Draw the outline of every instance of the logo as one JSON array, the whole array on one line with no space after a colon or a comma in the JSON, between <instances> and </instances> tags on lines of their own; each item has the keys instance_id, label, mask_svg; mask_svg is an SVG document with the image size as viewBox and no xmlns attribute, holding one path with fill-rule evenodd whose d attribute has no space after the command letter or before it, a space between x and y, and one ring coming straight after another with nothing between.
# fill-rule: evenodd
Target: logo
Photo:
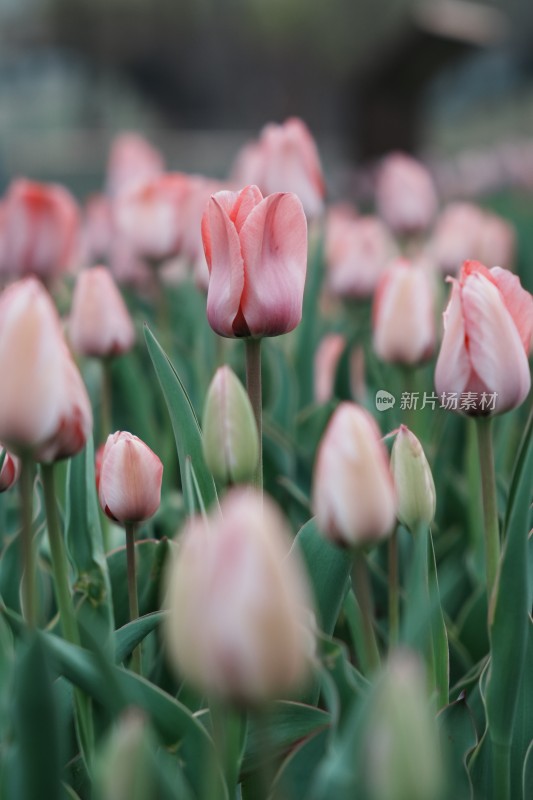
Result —
<instances>
[{"instance_id":1,"label":"logo","mask_svg":"<svg viewBox=\"0 0 533 800\"><path fill-rule=\"evenodd\" d=\"M395 397L387 391L383 390L379 390L376 394L375 400L376 408L380 411L384 411L391 408L395 405Z\"/></svg>"}]
</instances>

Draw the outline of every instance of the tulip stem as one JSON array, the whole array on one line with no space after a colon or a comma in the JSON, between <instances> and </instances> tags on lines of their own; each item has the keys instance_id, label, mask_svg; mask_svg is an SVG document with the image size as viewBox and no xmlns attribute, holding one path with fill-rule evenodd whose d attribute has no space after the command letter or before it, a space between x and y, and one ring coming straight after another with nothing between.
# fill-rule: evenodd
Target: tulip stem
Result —
<instances>
[{"instance_id":1,"label":"tulip stem","mask_svg":"<svg viewBox=\"0 0 533 800\"><path fill-rule=\"evenodd\" d=\"M477 426L478 448L479 453L485 536L485 555L488 597L490 614L491 599L497 578L500 556L500 545L496 490L496 482L492 438L492 420L488 417L477 417Z\"/></svg>"},{"instance_id":2,"label":"tulip stem","mask_svg":"<svg viewBox=\"0 0 533 800\"><path fill-rule=\"evenodd\" d=\"M139 617L136 570L135 541L135 531L136 527L135 523L126 523L125 527L126 535L127 567L127 575L130 621L133 621ZM141 649L139 644L133 651L131 660L130 669L140 675L141 673Z\"/></svg>"},{"instance_id":3,"label":"tulip stem","mask_svg":"<svg viewBox=\"0 0 533 800\"><path fill-rule=\"evenodd\" d=\"M396 528L390 537L388 545L388 570L389 592L388 600L389 612L389 646L391 649L397 645L399 634L399 599L398 544L398 532Z\"/></svg>"},{"instance_id":4,"label":"tulip stem","mask_svg":"<svg viewBox=\"0 0 533 800\"><path fill-rule=\"evenodd\" d=\"M246 383L248 395L251 403L258 430L259 452L258 462L254 484L262 491L263 483L263 464L262 441L262 391L261 368L261 339L254 339L250 337L246 339Z\"/></svg>"},{"instance_id":5,"label":"tulip stem","mask_svg":"<svg viewBox=\"0 0 533 800\"><path fill-rule=\"evenodd\" d=\"M21 510L21 544L23 568L22 583L22 597L23 615L30 629L36 626L36 572L32 525L33 515L33 461L27 456L23 456L21 460L20 492Z\"/></svg>"},{"instance_id":6,"label":"tulip stem","mask_svg":"<svg viewBox=\"0 0 533 800\"><path fill-rule=\"evenodd\" d=\"M380 656L373 625L374 612L371 585L366 558L363 549L356 549L352 569L352 583L355 595L360 609L362 621L364 647L365 651L364 655L367 671L372 674L380 667Z\"/></svg>"}]
</instances>

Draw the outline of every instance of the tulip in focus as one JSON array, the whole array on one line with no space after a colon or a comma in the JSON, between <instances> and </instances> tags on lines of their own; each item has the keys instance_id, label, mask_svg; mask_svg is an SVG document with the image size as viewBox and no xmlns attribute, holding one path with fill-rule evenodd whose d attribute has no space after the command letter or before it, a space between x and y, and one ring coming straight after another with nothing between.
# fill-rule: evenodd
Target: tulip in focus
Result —
<instances>
[{"instance_id":1,"label":"tulip in focus","mask_svg":"<svg viewBox=\"0 0 533 800\"><path fill-rule=\"evenodd\" d=\"M44 281L50 281L58 277L71 266L77 244L79 221L78 206L69 191L60 185L39 183L23 179L17 179L9 186L3 206L2 239L4 269L11 277L22 277L29 274L36 275Z\"/></svg>"},{"instance_id":2,"label":"tulip in focus","mask_svg":"<svg viewBox=\"0 0 533 800\"><path fill-rule=\"evenodd\" d=\"M420 441L405 425L401 425L395 439L391 454L391 469L395 483L398 501L398 507L397 516L401 523L414 533L420 524L428 526L433 522L436 506L436 493L432 473Z\"/></svg>"},{"instance_id":3,"label":"tulip in focus","mask_svg":"<svg viewBox=\"0 0 533 800\"><path fill-rule=\"evenodd\" d=\"M502 413L521 404L529 392L531 380L528 358L533 334L533 299L530 293L523 289L517 276L499 267L488 270L482 263L467 260L462 267L459 279L451 279L452 292L444 317L444 333L435 373L435 384L438 395L456 393L459 400L464 392L473 394L467 407L457 405L457 409L472 415L485 415L492 412Z\"/></svg>"},{"instance_id":4,"label":"tulip in focus","mask_svg":"<svg viewBox=\"0 0 533 800\"><path fill-rule=\"evenodd\" d=\"M133 347L135 340L135 330L127 307L108 269L102 265L82 271L78 277L74 291L69 326L69 337L75 351L80 355L104 358L118 355L128 352Z\"/></svg>"},{"instance_id":5,"label":"tulip in focus","mask_svg":"<svg viewBox=\"0 0 533 800\"><path fill-rule=\"evenodd\" d=\"M36 278L27 278L9 286L0 297L0 371L10 379L4 381L0 395L0 439L18 454L28 454L38 461L50 462L74 455L83 447L92 427L92 414L89 399L80 374L66 346L57 312L48 293Z\"/></svg>"},{"instance_id":6,"label":"tulip in focus","mask_svg":"<svg viewBox=\"0 0 533 800\"><path fill-rule=\"evenodd\" d=\"M176 555L167 576L167 604L169 611L165 632L169 657L180 675L206 694L235 702L255 704L279 697L299 688L308 676L314 649L314 635L311 629L310 596L303 567L292 551L290 560L287 556L291 545L291 538L281 513L271 500L252 490L234 489L222 501L221 514L217 511L207 520L198 517L191 520L180 537Z\"/></svg>"},{"instance_id":7,"label":"tulip in focus","mask_svg":"<svg viewBox=\"0 0 533 800\"><path fill-rule=\"evenodd\" d=\"M20 475L21 467L20 460L15 456L0 446L0 463L2 459L2 455L5 453L2 466L0 470L0 493L4 492L11 488L16 482Z\"/></svg>"},{"instance_id":8,"label":"tulip in focus","mask_svg":"<svg viewBox=\"0 0 533 800\"><path fill-rule=\"evenodd\" d=\"M431 357L435 347L434 294L432 280L427 271L401 259L389 267L378 284L373 305L373 345L376 353L383 361L413 366L421 363Z\"/></svg>"},{"instance_id":9,"label":"tulip in focus","mask_svg":"<svg viewBox=\"0 0 533 800\"><path fill-rule=\"evenodd\" d=\"M203 417L203 451L206 462L213 476L223 483L242 483L252 479L256 470L259 454L258 431L250 401L244 387L230 367L224 366L218 369L210 385L206 399Z\"/></svg>"},{"instance_id":10,"label":"tulip in focus","mask_svg":"<svg viewBox=\"0 0 533 800\"><path fill-rule=\"evenodd\" d=\"M278 193L264 198L256 186L248 186L240 192L219 192L211 197L202 222L202 236L210 276L207 301L207 314L210 325L218 334L227 337L251 337L274 336L294 330L301 318L307 259L307 228L305 215L300 201L294 194Z\"/></svg>"},{"instance_id":11,"label":"tulip in focus","mask_svg":"<svg viewBox=\"0 0 533 800\"><path fill-rule=\"evenodd\" d=\"M396 513L396 495L385 446L382 441L377 424L367 411L353 403L344 402L339 405L332 417L320 443L316 460L313 481L313 508L317 517L318 527L327 538L345 546L363 546L378 542L389 535L393 529Z\"/></svg>"},{"instance_id":12,"label":"tulip in focus","mask_svg":"<svg viewBox=\"0 0 533 800\"><path fill-rule=\"evenodd\" d=\"M100 504L104 512L110 519L123 524L130 524L145 521L154 515L160 504L163 465L158 457L142 440L128 432L121 431L109 435L103 453L99 471L99 479L97 488Z\"/></svg>"},{"instance_id":13,"label":"tulip in focus","mask_svg":"<svg viewBox=\"0 0 533 800\"><path fill-rule=\"evenodd\" d=\"M430 225L437 210L437 198L432 178L428 170L417 160L403 153L393 153L385 158L378 173L376 188L376 202L379 214L394 232L400 234L413 234L425 231Z\"/></svg>"}]
</instances>

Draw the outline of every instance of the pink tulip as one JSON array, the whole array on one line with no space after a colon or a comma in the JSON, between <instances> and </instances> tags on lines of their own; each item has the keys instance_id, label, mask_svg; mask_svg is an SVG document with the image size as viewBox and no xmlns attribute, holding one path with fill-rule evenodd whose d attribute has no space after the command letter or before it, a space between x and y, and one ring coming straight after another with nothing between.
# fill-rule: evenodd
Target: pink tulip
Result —
<instances>
[{"instance_id":1,"label":"pink tulip","mask_svg":"<svg viewBox=\"0 0 533 800\"><path fill-rule=\"evenodd\" d=\"M69 337L74 350L81 355L103 358L119 355L131 350L135 341L135 331L131 317L124 301L107 267L100 266L85 270L78 276L74 292L69 323Z\"/></svg>"},{"instance_id":2,"label":"pink tulip","mask_svg":"<svg viewBox=\"0 0 533 800\"><path fill-rule=\"evenodd\" d=\"M202 233L205 253L210 275L207 302L207 314L210 325L219 334L226 337L260 336L274 336L293 330L301 319L307 255L307 231L306 220L301 203L294 194L278 193L264 198L256 186L248 186L240 192L219 192L211 197L202 222Z\"/></svg>"},{"instance_id":3,"label":"pink tulip","mask_svg":"<svg viewBox=\"0 0 533 800\"><path fill-rule=\"evenodd\" d=\"M478 256L477 260L484 264L489 263L506 268L512 267L514 260L516 245L516 235L515 230L511 223L496 214L485 212L480 237Z\"/></svg>"},{"instance_id":4,"label":"pink tulip","mask_svg":"<svg viewBox=\"0 0 533 800\"><path fill-rule=\"evenodd\" d=\"M433 285L430 275L422 268L411 264L402 258L390 266L382 277L378 285L373 304L373 344L376 354L385 362L413 365L421 363L432 356L435 345L435 309Z\"/></svg>"},{"instance_id":5,"label":"pink tulip","mask_svg":"<svg viewBox=\"0 0 533 800\"><path fill-rule=\"evenodd\" d=\"M376 189L376 200L378 212L394 232L406 234L416 233L429 228L437 210L437 198L431 175L423 165L415 159L402 153L393 153L385 158L378 174Z\"/></svg>"},{"instance_id":6,"label":"pink tulip","mask_svg":"<svg viewBox=\"0 0 533 800\"><path fill-rule=\"evenodd\" d=\"M164 170L163 158L159 151L140 135L135 133L121 133L113 141L109 157L107 173L107 193L112 197L134 190L162 174Z\"/></svg>"},{"instance_id":7,"label":"pink tulip","mask_svg":"<svg viewBox=\"0 0 533 800\"><path fill-rule=\"evenodd\" d=\"M95 194L89 198L84 208L83 227L82 237L85 262L89 264L108 261L112 247L112 241L114 236L111 201L103 194Z\"/></svg>"},{"instance_id":8,"label":"pink tulip","mask_svg":"<svg viewBox=\"0 0 533 800\"><path fill-rule=\"evenodd\" d=\"M137 523L148 519L155 514L160 504L163 465L157 455L140 439L130 433L121 431L109 435L103 453L99 473L98 494L101 507L109 518L120 523Z\"/></svg>"},{"instance_id":9,"label":"pink tulip","mask_svg":"<svg viewBox=\"0 0 533 800\"><path fill-rule=\"evenodd\" d=\"M0 458L5 451L5 455L0 474L0 493L6 491L14 485L20 476L21 466L20 460L0 446Z\"/></svg>"},{"instance_id":10,"label":"pink tulip","mask_svg":"<svg viewBox=\"0 0 533 800\"><path fill-rule=\"evenodd\" d=\"M56 278L71 266L77 242L79 219L76 201L64 187L53 184L41 184L22 179L12 182L5 197L2 228L3 248L3 259L6 272L11 276L20 277L32 273L47 281Z\"/></svg>"},{"instance_id":11,"label":"pink tulip","mask_svg":"<svg viewBox=\"0 0 533 800\"><path fill-rule=\"evenodd\" d=\"M48 293L36 279L28 278L12 284L0 296L0 369L5 377L0 394L0 439L17 453L30 453L36 461L52 461L73 455L83 447L92 427L92 415L89 399L82 380L65 343L58 315Z\"/></svg>"},{"instance_id":12,"label":"pink tulip","mask_svg":"<svg viewBox=\"0 0 533 800\"><path fill-rule=\"evenodd\" d=\"M381 439L378 427L371 415L364 409L352 403L345 402L340 404L334 413L319 446L313 478L313 505L319 528L326 537L345 546L362 546L377 542L390 534L393 528L396 514L396 497L386 449Z\"/></svg>"},{"instance_id":13,"label":"pink tulip","mask_svg":"<svg viewBox=\"0 0 533 800\"><path fill-rule=\"evenodd\" d=\"M528 359L533 333L533 299L530 293L522 288L518 277L506 270L496 267L489 270L479 262L467 261L462 266L459 280L451 279L452 292L444 317L444 335L436 367L435 383L438 394L456 393L460 401L462 393L475 393L467 410L471 414L501 413L521 404L529 392L531 380Z\"/></svg>"},{"instance_id":14,"label":"pink tulip","mask_svg":"<svg viewBox=\"0 0 533 800\"><path fill-rule=\"evenodd\" d=\"M321 342L315 353L314 374L315 400L320 404L328 402L333 397L336 373L340 358L346 347L346 338L341 334L329 334L324 337Z\"/></svg>"}]
</instances>

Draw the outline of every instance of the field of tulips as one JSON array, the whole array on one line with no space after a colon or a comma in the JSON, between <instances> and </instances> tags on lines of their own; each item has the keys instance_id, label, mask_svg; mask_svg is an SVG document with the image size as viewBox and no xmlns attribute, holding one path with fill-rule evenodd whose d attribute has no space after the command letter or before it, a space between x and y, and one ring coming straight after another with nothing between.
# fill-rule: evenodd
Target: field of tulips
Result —
<instances>
[{"instance_id":1,"label":"field of tulips","mask_svg":"<svg viewBox=\"0 0 533 800\"><path fill-rule=\"evenodd\" d=\"M533 333L533 197L507 191L480 206L461 198L444 205L425 166L407 155L391 154L375 169L372 208L328 203L319 155L311 134L300 119L269 125L239 155L226 181L168 171L162 155L139 135L123 134L112 143L103 190L80 207L67 188L20 178L10 184L0 204L0 590L0 797L9 800L463 800L530 800L533 796L533 552L532 548L533 444L529 362Z\"/></svg>"}]
</instances>

